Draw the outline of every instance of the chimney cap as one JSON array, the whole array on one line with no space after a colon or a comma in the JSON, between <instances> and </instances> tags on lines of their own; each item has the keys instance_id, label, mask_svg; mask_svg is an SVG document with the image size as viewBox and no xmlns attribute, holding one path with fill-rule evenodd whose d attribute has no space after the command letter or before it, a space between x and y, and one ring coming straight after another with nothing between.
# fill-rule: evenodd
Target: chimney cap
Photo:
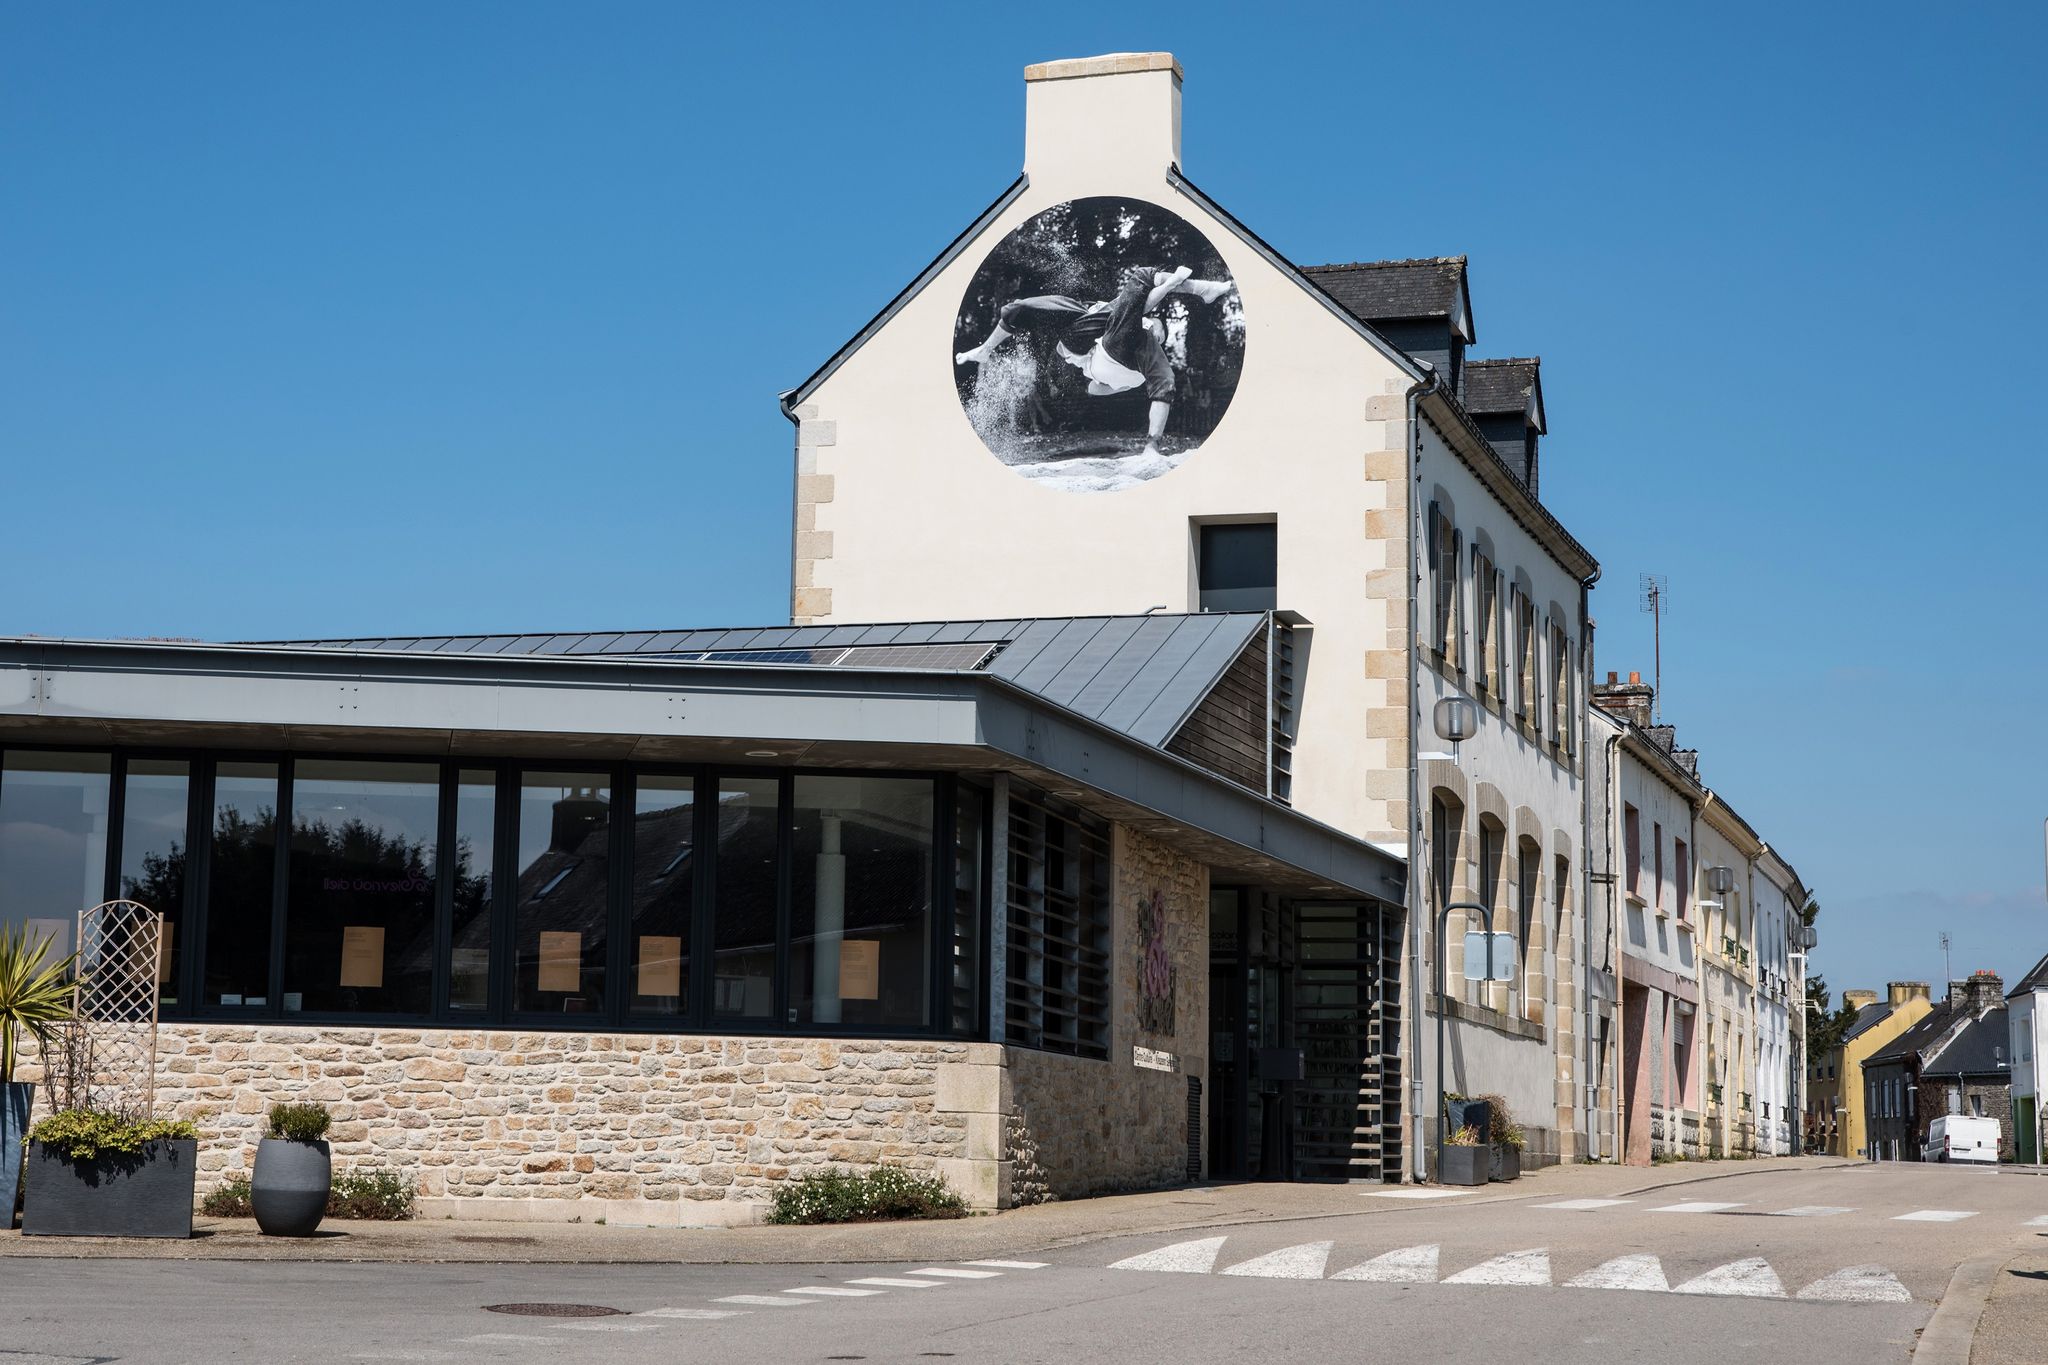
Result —
<instances>
[{"instance_id":1,"label":"chimney cap","mask_svg":"<svg viewBox=\"0 0 2048 1365\"><path fill-rule=\"evenodd\" d=\"M1132 74L1169 69L1177 80L1184 80L1184 69L1171 52L1130 53L1126 52L1079 58L1062 59L1027 65L1024 74L1027 82L1047 81L1109 75Z\"/></svg>"},{"instance_id":2,"label":"chimney cap","mask_svg":"<svg viewBox=\"0 0 2048 1365\"><path fill-rule=\"evenodd\" d=\"M1629 675L1629 682L1632 686L1641 684L1641 676L1639 671L1631 671Z\"/></svg>"}]
</instances>

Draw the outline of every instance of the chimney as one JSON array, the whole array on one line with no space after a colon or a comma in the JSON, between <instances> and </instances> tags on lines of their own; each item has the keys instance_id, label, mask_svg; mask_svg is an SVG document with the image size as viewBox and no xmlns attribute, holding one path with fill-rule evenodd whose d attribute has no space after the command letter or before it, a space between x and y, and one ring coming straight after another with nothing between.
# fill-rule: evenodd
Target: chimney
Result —
<instances>
[{"instance_id":1,"label":"chimney","mask_svg":"<svg viewBox=\"0 0 2048 1365\"><path fill-rule=\"evenodd\" d=\"M1639 727L1647 728L1651 724L1654 689L1642 683L1640 673L1631 671L1627 684L1617 683L1615 672L1609 672L1606 684L1594 684L1592 700L1594 704L1610 714Z\"/></svg>"},{"instance_id":2,"label":"chimney","mask_svg":"<svg viewBox=\"0 0 2048 1365\"><path fill-rule=\"evenodd\" d=\"M1842 993L1843 1005L1856 1010L1875 1003L1878 995L1874 990L1860 989L1845 989ZM1891 1003L1897 1004L1899 1000L1896 982L1892 989Z\"/></svg>"},{"instance_id":3,"label":"chimney","mask_svg":"<svg viewBox=\"0 0 2048 1365\"><path fill-rule=\"evenodd\" d=\"M1968 1006L1972 1013L1981 1014L2000 1006L2004 998L2003 979L1993 971L1980 970L1973 973L1965 984Z\"/></svg>"},{"instance_id":4,"label":"chimney","mask_svg":"<svg viewBox=\"0 0 2048 1365\"><path fill-rule=\"evenodd\" d=\"M1027 65L1025 172L1061 198L1112 191L1136 175L1151 180L1180 162L1181 67L1169 52L1112 54Z\"/></svg>"},{"instance_id":5,"label":"chimney","mask_svg":"<svg viewBox=\"0 0 2048 1365\"><path fill-rule=\"evenodd\" d=\"M1887 984L1888 1003L1895 1007L1900 1006L1913 999L1928 999L1930 995L1929 985L1925 982L1909 981L1894 981Z\"/></svg>"}]
</instances>

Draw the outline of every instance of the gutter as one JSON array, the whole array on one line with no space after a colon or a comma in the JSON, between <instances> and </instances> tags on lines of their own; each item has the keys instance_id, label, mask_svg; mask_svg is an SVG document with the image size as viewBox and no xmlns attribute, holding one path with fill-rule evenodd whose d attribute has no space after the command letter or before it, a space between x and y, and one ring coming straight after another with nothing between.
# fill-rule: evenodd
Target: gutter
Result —
<instances>
[{"instance_id":1,"label":"gutter","mask_svg":"<svg viewBox=\"0 0 2048 1365\"><path fill-rule=\"evenodd\" d=\"M1591 903L1592 872L1591 868L1590 763L1581 776L1580 804L1582 817L1581 864L1582 895L1579 900L1582 934L1581 1042L1582 1064L1581 1082L1588 1157L1598 1160L1597 1094L1593 1021L1595 1012L1591 989L1593 968L1587 910ZM1596 563L1591 577L1580 582L1580 645L1579 734L1590 740L1592 631L1589 596L1602 571ZM1608 894L1607 941L1603 946L1603 965L1614 958L1613 884L1610 876ZM1617 999L1611 1003L1619 1013L1619 971L1609 968L1615 978ZM1611 874L1612 838L1607 839ZM1582 743L1579 750L1582 764L1587 746ZM1608 740L1611 762L1611 747L1618 739L1618 735Z\"/></svg>"},{"instance_id":2,"label":"gutter","mask_svg":"<svg viewBox=\"0 0 2048 1365\"><path fill-rule=\"evenodd\" d=\"M1428 1179L1421 1056L1425 1014L1423 934L1426 915L1426 889L1434 881L1422 859L1419 754L1420 713L1417 704L1417 642L1420 582L1417 500L1420 463L1420 405L1423 397L1437 390L1442 380L1431 366L1420 381L1410 386L1406 393L1407 437L1409 524L1407 570L1406 708L1409 716L1410 751L1407 757L1409 821L1407 857L1407 915L1412 947L1412 983L1410 1093L1412 1139L1411 1180L1423 1184Z\"/></svg>"}]
</instances>

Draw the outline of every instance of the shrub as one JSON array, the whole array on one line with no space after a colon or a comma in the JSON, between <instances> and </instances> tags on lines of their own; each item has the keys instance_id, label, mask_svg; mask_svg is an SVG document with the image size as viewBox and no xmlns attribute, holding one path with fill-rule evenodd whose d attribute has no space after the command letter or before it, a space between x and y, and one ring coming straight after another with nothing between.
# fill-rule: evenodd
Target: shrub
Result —
<instances>
[{"instance_id":1,"label":"shrub","mask_svg":"<svg viewBox=\"0 0 2048 1365\"><path fill-rule=\"evenodd\" d=\"M132 1156L140 1154L146 1143L171 1139L195 1139L198 1135L195 1125L186 1120L133 1120L114 1113L88 1109L70 1109L57 1112L36 1123L28 1133L31 1140L58 1151L72 1162L89 1162L104 1156Z\"/></svg>"},{"instance_id":2,"label":"shrub","mask_svg":"<svg viewBox=\"0 0 2048 1365\"><path fill-rule=\"evenodd\" d=\"M1448 1135L1445 1140L1445 1145L1455 1147L1478 1147L1479 1143L1479 1131L1468 1125L1459 1127Z\"/></svg>"},{"instance_id":3,"label":"shrub","mask_svg":"<svg viewBox=\"0 0 2048 1365\"><path fill-rule=\"evenodd\" d=\"M1490 1124L1493 1145L1521 1150L1526 1144L1526 1135L1521 1125L1514 1119L1504 1098L1495 1093L1474 1097L1489 1104L1491 1117Z\"/></svg>"},{"instance_id":4,"label":"shrub","mask_svg":"<svg viewBox=\"0 0 2048 1365\"><path fill-rule=\"evenodd\" d=\"M315 1143L324 1138L332 1119L324 1106L313 1103L290 1104L281 1103L271 1106L268 1117L268 1137L303 1143Z\"/></svg>"},{"instance_id":5,"label":"shrub","mask_svg":"<svg viewBox=\"0 0 2048 1365\"><path fill-rule=\"evenodd\" d=\"M412 1218L415 1206L415 1191L411 1182L396 1172L385 1170L366 1170L337 1175L334 1179L326 1216L341 1219L396 1221Z\"/></svg>"},{"instance_id":6,"label":"shrub","mask_svg":"<svg viewBox=\"0 0 2048 1365\"><path fill-rule=\"evenodd\" d=\"M206 1216L226 1218L245 1218L254 1217L251 1202L251 1183L248 1177L238 1176L227 1180L206 1195L200 1209Z\"/></svg>"},{"instance_id":7,"label":"shrub","mask_svg":"<svg viewBox=\"0 0 2048 1365\"><path fill-rule=\"evenodd\" d=\"M885 1165L863 1172L828 1169L805 1176L776 1190L768 1222L775 1224L822 1224L904 1219L940 1219L964 1217L967 1212L964 1201L938 1177L917 1174L897 1166Z\"/></svg>"}]
</instances>

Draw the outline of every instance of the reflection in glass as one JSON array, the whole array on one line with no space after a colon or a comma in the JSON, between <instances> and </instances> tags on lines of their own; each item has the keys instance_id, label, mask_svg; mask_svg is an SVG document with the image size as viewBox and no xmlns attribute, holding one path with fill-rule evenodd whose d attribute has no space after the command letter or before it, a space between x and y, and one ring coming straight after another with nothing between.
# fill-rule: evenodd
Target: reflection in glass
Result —
<instances>
[{"instance_id":1,"label":"reflection in glass","mask_svg":"<svg viewBox=\"0 0 2048 1365\"><path fill-rule=\"evenodd\" d=\"M73 950L78 913L104 900L109 822L110 757L105 754L51 753L9 750L0 769L0 924L29 926L32 938L48 940L50 953L61 958Z\"/></svg>"},{"instance_id":2,"label":"reflection in glass","mask_svg":"<svg viewBox=\"0 0 2048 1365\"><path fill-rule=\"evenodd\" d=\"M632 992L629 997L631 1012L643 1016L679 1016L688 1010L689 960L694 874L694 782L688 777L649 774L640 778L635 796L632 884L630 890Z\"/></svg>"},{"instance_id":3,"label":"reflection in glass","mask_svg":"<svg viewBox=\"0 0 2048 1365\"><path fill-rule=\"evenodd\" d=\"M438 768L436 764L300 759L293 772L282 1005L285 1012L424 1014L430 1009L435 952L434 886L439 800Z\"/></svg>"},{"instance_id":4,"label":"reflection in glass","mask_svg":"<svg viewBox=\"0 0 2048 1365\"><path fill-rule=\"evenodd\" d=\"M983 974L980 950L980 931L988 890L988 866L984 849L989 795L986 789L964 778L958 782L955 801L954 904L950 954L950 1031L969 1036L978 1027Z\"/></svg>"},{"instance_id":5,"label":"reflection in glass","mask_svg":"<svg viewBox=\"0 0 2048 1365\"><path fill-rule=\"evenodd\" d=\"M208 1005L244 1006L267 1004L276 844L279 768L275 762L218 762L211 819L212 845L208 864L206 942L202 1002Z\"/></svg>"},{"instance_id":6,"label":"reflection in glass","mask_svg":"<svg viewBox=\"0 0 2048 1365\"><path fill-rule=\"evenodd\" d=\"M934 802L930 780L799 775L794 782L791 936L791 994L798 1024L865 1029L914 1028L929 1024L931 882Z\"/></svg>"},{"instance_id":7,"label":"reflection in glass","mask_svg":"<svg viewBox=\"0 0 2048 1365\"><path fill-rule=\"evenodd\" d=\"M177 964L182 943L190 766L186 761L135 758L126 763L120 852L120 895L156 911L164 919L158 974L161 1001L167 1005L177 1003Z\"/></svg>"},{"instance_id":8,"label":"reflection in glass","mask_svg":"<svg viewBox=\"0 0 2048 1365\"><path fill-rule=\"evenodd\" d=\"M515 1008L522 1011L558 1013L602 1013L604 1005L610 854L610 781L603 772L527 772L522 777L519 799Z\"/></svg>"},{"instance_id":9,"label":"reflection in glass","mask_svg":"<svg viewBox=\"0 0 2048 1365\"><path fill-rule=\"evenodd\" d=\"M714 1013L725 1018L767 1019L773 1015L777 925L776 849L779 782L772 778L724 778L719 785L714 903L715 911Z\"/></svg>"},{"instance_id":10,"label":"reflection in glass","mask_svg":"<svg viewBox=\"0 0 2048 1365\"><path fill-rule=\"evenodd\" d=\"M464 769L459 774L456 801L454 875L449 1005L455 1011L480 1011L488 1008L493 873L495 850L496 775L493 771Z\"/></svg>"}]
</instances>

